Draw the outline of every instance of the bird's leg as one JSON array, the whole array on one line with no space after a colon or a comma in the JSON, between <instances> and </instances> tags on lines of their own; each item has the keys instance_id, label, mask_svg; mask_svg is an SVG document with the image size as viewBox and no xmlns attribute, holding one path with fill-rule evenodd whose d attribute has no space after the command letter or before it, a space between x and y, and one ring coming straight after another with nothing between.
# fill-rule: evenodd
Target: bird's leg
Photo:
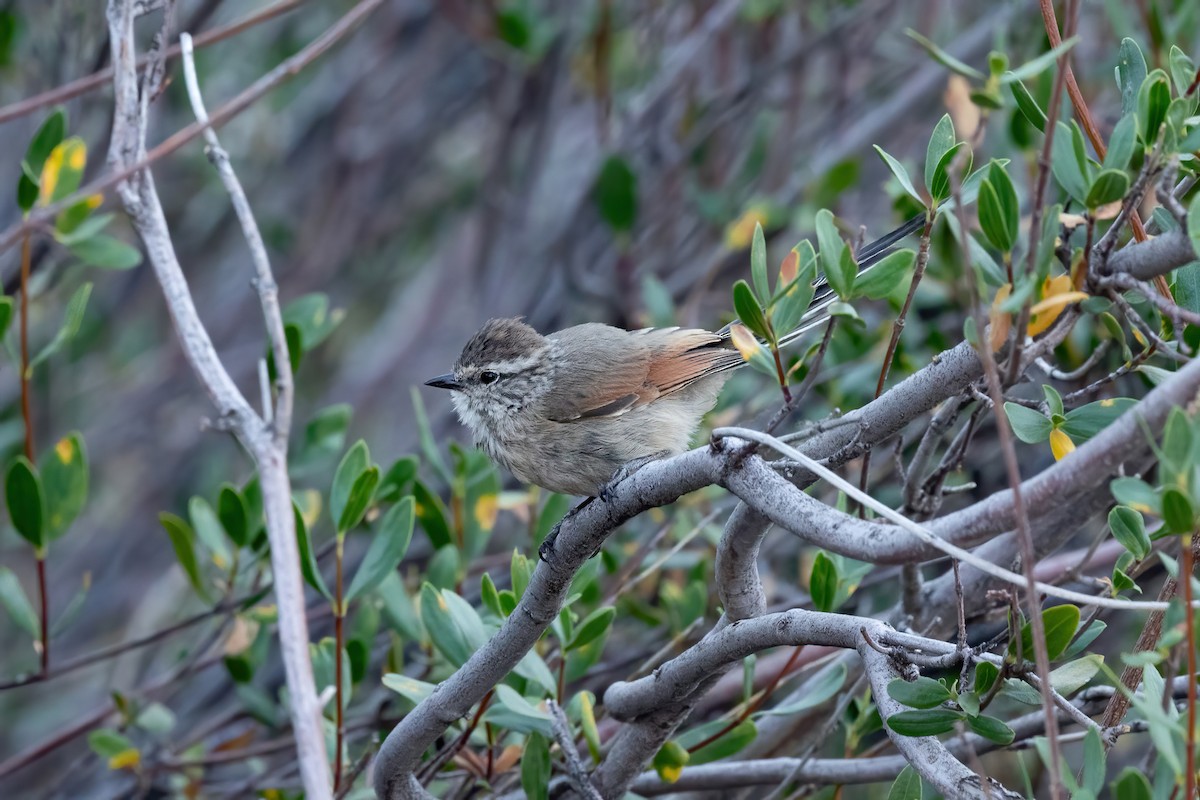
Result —
<instances>
[{"instance_id":1,"label":"bird's leg","mask_svg":"<svg viewBox=\"0 0 1200 800\"><path fill-rule=\"evenodd\" d=\"M549 555L553 550L561 525L567 520L571 518L595 500L595 497L587 497L573 508L557 523L554 526L544 539L538 549L539 559L543 561L547 561Z\"/></svg>"},{"instance_id":2,"label":"bird's leg","mask_svg":"<svg viewBox=\"0 0 1200 800\"><path fill-rule=\"evenodd\" d=\"M619 467L608 482L600 488L598 496L602 502L608 502L616 488L621 482L630 477L644 466L654 461L659 460L669 455L670 451L663 450L649 455L632 460Z\"/></svg>"}]
</instances>

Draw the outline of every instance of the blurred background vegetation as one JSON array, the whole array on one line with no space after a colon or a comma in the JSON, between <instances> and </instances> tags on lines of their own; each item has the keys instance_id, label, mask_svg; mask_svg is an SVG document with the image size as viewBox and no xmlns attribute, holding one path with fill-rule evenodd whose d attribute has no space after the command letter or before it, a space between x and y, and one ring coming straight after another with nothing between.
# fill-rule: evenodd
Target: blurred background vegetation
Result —
<instances>
[{"instance_id":1,"label":"blurred background vegetation","mask_svg":"<svg viewBox=\"0 0 1200 800\"><path fill-rule=\"evenodd\" d=\"M544 332L583 321L716 327L732 318L729 286L747 273L753 223L765 226L772 265L812 229L817 209L832 208L850 239L878 237L918 211L870 147L877 143L912 167L922 164L929 132L945 111L971 115L948 71L904 31L910 27L981 70L991 49L1020 64L1048 49L1042 21L1029 2L709 0L678 2L447 0L385 3L347 42L221 128L221 136L264 231L283 299L325 319L300 364L293 448L295 489L325 492L345 445L362 437L384 469L411 453L422 454L419 478L455 514L463 511L430 456L455 441L469 447L443 396L411 388L450 367L465 339L491 316L522 315ZM32 387L39 454L71 430L81 431L91 471L86 507L47 559L50 609L58 615L87 587L52 647L62 661L153 633L209 607L191 588L158 518L165 511L185 517L195 495L217 506L221 484L242 487L252 477L250 461L232 439L201 424L212 409L183 360L150 269L100 270L47 240L34 248L30 327L35 344L55 336L72 293L86 280L95 284L78 332L34 374ZM174 240L204 322L243 391L257 397L257 363L266 350L240 229L199 142L153 167ZM597 693L717 608L707 590L712 546L731 501L712 488L667 515L651 512L608 545L602 569L618 575L635 552L662 569L621 599L617 613L635 615L645 627L621 631L628 649L570 680ZM19 0L0 10L0 106L15 103L106 66L109 53L101 2ZM177 663L202 637L185 633L52 681L0 693L0 763L109 708L113 692L133 694ZM1153 68L1173 42L1196 54L1200 9L1188 0L1086 3L1072 60L1084 94L1106 131L1121 111L1113 70L1120 38L1139 40ZM196 53L210 110L320 34L353 4L300 0L278 15ZM470 455L459 473L504 482L476 551L438 583L474 590L486 569L508 577L513 546L525 551L566 503L527 492ZM866 324L839 328L805 418L859 405L871 397L899 296L859 308ZM902 338L893 381L961 339L966 300L955 280L954 241L939 227L930 268ZM230 691L229 669L197 672L159 696L178 727L146 733L161 749L241 735L248 698ZM0 778L6 796L118 796L155 780L106 769L79 736ZM1027 197L1040 140L1006 95L975 150L975 165L1002 156ZM64 103L69 131L87 144L86 180L101 174L113 108L109 84ZM803 599L812 552L792 537L776 536L764 548L770 602L786 607ZM749 421L779 404L768 380L746 369L731 382L711 422ZM271 4L180 0L177 28L197 34L244 19ZM0 123L0 187L17 185L21 155L49 111L45 108ZM171 81L152 111L151 145L193 121L175 63ZM23 439L16 368L0 377L0 449L16 454ZM0 623L1 680L36 671L38 658L26 633ZM35 597L31 549L8 527L0 532L0 559ZM216 795L253 784L280 756L270 752L250 766L213 764ZM385 616L375 662L397 665L406 631ZM979 459L972 474L978 498L1005 484L998 460ZM416 534L405 568L431 570L436 535ZM255 682L270 699L282 676L268 652ZM383 704L375 668L357 703ZM18 269L16 249L0 256L9 294ZM868 609L895 599L884 571ZM434 445L420 440L418 398L424 398ZM1027 83L1044 104L1050 93L1050 70ZM313 641L330 631L328 607L313 615ZM355 563L370 540L351 536L346 551ZM109 233L137 245L119 214ZM0 224L19 220L16 203L3 203ZM328 519L313 534L316 547L332 539ZM1026 452L1031 469L1052 459L1044 450ZM1090 339L1063 346L1084 353Z\"/></svg>"}]
</instances>

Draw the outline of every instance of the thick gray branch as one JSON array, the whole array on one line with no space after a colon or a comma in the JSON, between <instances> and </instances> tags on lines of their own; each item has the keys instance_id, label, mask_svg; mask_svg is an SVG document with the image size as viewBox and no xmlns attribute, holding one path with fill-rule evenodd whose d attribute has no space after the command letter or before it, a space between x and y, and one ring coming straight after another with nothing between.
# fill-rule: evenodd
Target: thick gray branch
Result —
<instances>
[{"instance_id":1,"label":"thick gray branch","mask_svg":"<svg viewBox=\"0 0 1200 800\"><path fill-rule=\"evenodd\" d=\"M1107 264L1107 270L1114 273L1124 273L1140 280L1147 280L1159 275L1163 275L1198 258L1187 233L1181 230L1173 230L1142 243L1131 245L1122 249L1110 257Z\"/></svg>"}]
</instances>

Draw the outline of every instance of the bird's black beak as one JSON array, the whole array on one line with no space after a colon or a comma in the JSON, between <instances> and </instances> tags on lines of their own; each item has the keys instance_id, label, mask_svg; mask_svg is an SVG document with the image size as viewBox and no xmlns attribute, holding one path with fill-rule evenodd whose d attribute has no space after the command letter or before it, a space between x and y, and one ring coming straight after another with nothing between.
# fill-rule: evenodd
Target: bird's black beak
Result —
<instances>
[{"instance_id":1,"label":"bird's black beak","mask_svg":"<svg viewBox=\"0 0 1200 800\"><path fill-rule=\"evenodd\" d=\"M461 390L462 386L455 378L454 373L448 373L430 379L425 382L425 385L437 388L452 390Z\"/></svg>"}]
</instances>

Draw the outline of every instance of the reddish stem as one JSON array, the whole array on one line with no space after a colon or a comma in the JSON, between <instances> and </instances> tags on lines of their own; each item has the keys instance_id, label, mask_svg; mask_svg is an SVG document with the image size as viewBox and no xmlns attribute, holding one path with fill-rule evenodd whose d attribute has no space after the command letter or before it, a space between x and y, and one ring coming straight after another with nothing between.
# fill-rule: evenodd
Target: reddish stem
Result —
<instances>
[{"instance_id":1,"label":"reddish stem","mask_svg":"<svg viewBox=\"0 0 1200 800\"><path fill-rule=\"evenodd\" d=\"M20 346L20 377L21 409L24 428L24 454L31 464L35 463L35 449L31 401L29 345L28 336L28 290L31 268L31 236L27 233L22 240L20 275L20 302L19 306ZM45 565L45 552L39 546L35 551L37 562L37 574L40 605L40 633L41 639L40 670L43 677L49 673L49 623L48 600Z\"/></svg>"}]
</instances>

